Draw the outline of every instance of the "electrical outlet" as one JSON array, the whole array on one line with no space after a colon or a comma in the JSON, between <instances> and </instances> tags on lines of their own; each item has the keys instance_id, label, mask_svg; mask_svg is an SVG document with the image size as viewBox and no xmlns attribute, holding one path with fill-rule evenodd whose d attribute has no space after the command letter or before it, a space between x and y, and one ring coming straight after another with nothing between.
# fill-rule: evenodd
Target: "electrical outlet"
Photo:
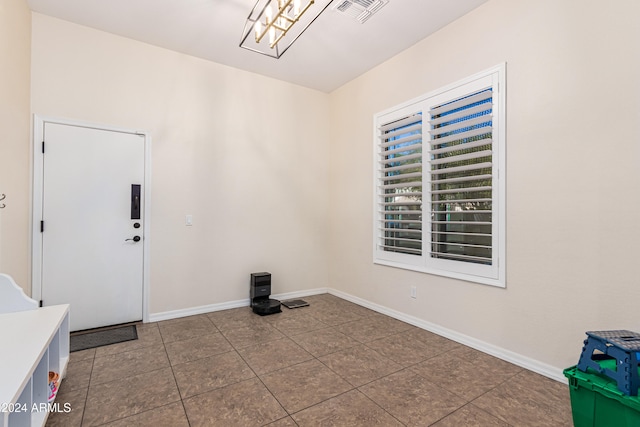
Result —
<instances>
[{"instance_id":1,"label":"electrical outlet","mask_svg":"<svg viewBox=\"0 0 640 427\"><path fill-rule=\"evenodd\" d=\"M417 290L416 286L411 286L410 290L410 294L411 298L417 298Z\"/></svg>"}]
</instances>

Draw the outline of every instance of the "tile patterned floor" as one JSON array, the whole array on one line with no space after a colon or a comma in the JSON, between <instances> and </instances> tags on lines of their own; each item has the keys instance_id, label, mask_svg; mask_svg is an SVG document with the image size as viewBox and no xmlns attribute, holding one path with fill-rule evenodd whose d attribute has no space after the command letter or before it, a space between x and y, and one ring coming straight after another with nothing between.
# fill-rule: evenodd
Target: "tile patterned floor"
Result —
<instances>
[{"instance_id":1,"label":"tile patterned floor","mask_svg":"<svg viewBox=\"0 0 640 427\"><path fill-rule=\"evenodd\" d=\"M571 411L567 386L431 333L327 294L305 297L311 306L263 317L254 314L246 307L138 326L138 340L72 353L66 378L63 382L56 402L71 404L71 413L52 413L46 426L243 426L499 426L572 426Z\"/></svg>"}]
</instances>

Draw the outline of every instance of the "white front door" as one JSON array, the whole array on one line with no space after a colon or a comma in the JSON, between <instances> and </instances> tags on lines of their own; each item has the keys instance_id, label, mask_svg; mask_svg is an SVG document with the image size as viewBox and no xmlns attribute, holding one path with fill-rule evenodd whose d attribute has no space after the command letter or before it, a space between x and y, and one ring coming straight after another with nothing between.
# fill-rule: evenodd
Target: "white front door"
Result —
<instances>
[{"instance_id":1,"label":"white front door","mask_svg":"<svg viewBox=\"0 0 640 427\"><path fill-rule=\"evenodd\" d=\"M71 305L71 330L80 330L141 320L143 311L143 229L145 145L144 135L56 123L43 122L44 150L42 168L41 297L44 306L67 303Z\"/></svg>"}]
</instances>

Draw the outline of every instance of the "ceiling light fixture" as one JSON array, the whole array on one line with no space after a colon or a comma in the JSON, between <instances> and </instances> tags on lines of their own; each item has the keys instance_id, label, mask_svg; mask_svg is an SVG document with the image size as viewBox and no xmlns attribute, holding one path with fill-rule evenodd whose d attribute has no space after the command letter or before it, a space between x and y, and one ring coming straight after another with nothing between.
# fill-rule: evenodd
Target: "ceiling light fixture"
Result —
<instances>
[{"instance_id":1,"label":"ceiling light fixture","mask_svg":"<svg viewBox=\"0 0 640 427\"><path fill-rule=\"evenodd\" d=\"M257 1L245 24L240 47L272 57L279 58L315 20L333 0L257 0Z\"/></svg>"}]
</instances>

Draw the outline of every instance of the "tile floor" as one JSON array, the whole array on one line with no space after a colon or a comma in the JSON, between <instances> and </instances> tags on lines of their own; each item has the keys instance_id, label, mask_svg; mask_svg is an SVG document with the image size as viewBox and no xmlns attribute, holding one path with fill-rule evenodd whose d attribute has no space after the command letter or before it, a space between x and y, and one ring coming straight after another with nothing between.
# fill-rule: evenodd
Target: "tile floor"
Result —
<instances>
[{"instance_id":1,"label":"tile floor","mask_svg":"<svg viewBox=\"0 0 640 427\"><path fill-rule=\"evenodd\" d=\"M246 307L138 326L139 340L73 353L56 402L71 404L71 413L51 413L47 426L252 426L515 426L572 426L568 386L436 335L328 294L306 297L310 307L289 310L283 306L283 313L262 317L255 315Z\"/></svg>"}]
</instances>

